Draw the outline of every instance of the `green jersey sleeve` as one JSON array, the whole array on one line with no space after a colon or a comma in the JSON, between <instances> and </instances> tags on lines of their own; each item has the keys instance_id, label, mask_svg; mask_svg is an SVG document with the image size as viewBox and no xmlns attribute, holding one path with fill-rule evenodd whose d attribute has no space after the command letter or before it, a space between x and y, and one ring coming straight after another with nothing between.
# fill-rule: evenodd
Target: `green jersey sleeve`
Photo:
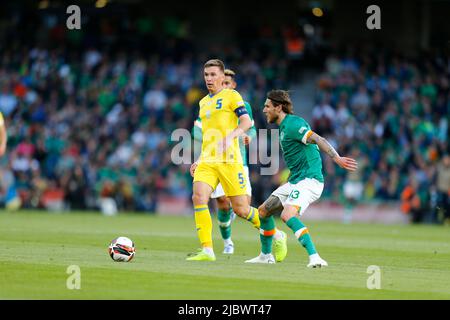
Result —
<instances>
[{"instance_id":1,"label":"green jersey sleeve","mask_svg":"<svg viewBox=\"0 0 450 320\"><path fill-rule=\"evenodd\" d=\"M297 118L293 125L291 129L291 133L295 140L301 142L306 145L307 143L308 145L307 140L310 135L312 132L310 125L303 119L301 118Z\"/></svg>"},{"instance_id":2,"label":"green jersey sleeve","mask_svg":"<svg viewBox=\"0 0 450 320\"><path fill-rule=\"evenodd\" d=\"M194 125L192 131L193 136L194 140L202 142L202 125L201 120L202 119L198 118L197 119L194 123Z\"/></svg>"}]
</instances>

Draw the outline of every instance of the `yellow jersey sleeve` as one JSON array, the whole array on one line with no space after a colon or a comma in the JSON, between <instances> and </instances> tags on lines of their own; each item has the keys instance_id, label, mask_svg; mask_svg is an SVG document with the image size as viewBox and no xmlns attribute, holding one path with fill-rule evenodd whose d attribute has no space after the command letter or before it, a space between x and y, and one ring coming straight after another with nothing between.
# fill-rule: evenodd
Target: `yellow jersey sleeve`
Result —
<instances>
[{"instance_id":1,"label":"yellow jersey sleeve","mask_svg":"<svg viewBox=\"0 0 450 320\"><path fill-rule=\"evenodd\" d=\"M230 103L229 105L231 110L233 111L237 109L238 108L242 107L246 108L245 107L244 101L241 95L235 90L230 90L229 95L229 99Z\"/></svg>"},{"instance_id":2,"label":"yellow jersey sleeve","mask_svg":"<svg viewBox=\"0 0 450 320\"><path fill-rule=\"evenodd\" d=\"M0 127L4 126L4 119L2 114L0 111Z\"/></svg>"}]
</instances>

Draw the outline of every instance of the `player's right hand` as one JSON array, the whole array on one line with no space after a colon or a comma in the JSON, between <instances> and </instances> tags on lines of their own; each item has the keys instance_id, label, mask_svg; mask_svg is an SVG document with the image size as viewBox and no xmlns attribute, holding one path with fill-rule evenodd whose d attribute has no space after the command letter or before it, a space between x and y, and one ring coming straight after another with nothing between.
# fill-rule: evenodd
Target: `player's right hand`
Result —
<instances>
[{"instance_id":1,"label":"player's right hand","mask_svg":"<svg viewBox=\"0 0 450 320\"><path fill-rule=\"evenodd\" d=\"M194 175L197 165L198 167L198 162L194 162L191 166L190 169L190 173L193 178L194 176Z\"/></svg>"},{"instance_id":2,"label":"player's right hand","mask_svg":"<svg viewBox=\"0 0 450 320\"><path fill-rule=\"evenodd\" d=\"M334 160L340 167L350 171L356 171L358 167L356 160L352 159L352 158L336 156L334 159Z\"/></svg>"}]
</instances>

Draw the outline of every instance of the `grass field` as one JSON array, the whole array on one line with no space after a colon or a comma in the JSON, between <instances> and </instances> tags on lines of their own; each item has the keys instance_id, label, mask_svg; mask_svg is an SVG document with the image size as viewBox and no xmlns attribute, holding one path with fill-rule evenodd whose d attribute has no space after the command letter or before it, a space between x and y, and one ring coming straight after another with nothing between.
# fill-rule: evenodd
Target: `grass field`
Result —
<instances>
[{"instance_id":1,"label":"grass field","mask_svg":"<svg viewBox=\"0 0 450 320\"><path fill-rule=\"evenodd\" d=\"M186 254L195 250L198 246L193 217L176 217L124 214L114 217L104 217L97 213L66 213L62 214L35 212L8 213L0 211L0 241L2 248L0 252L0 299L450 299L450 231L449 227L401 225L392 226L314 222L308 223L311 234L322 257L328 261L330 267L321 269L307 269L307 254L289 231L289 251L285 262L273 265L248 265L243 261L259 254L259 244L257 232L244 221L236 220L233 224L233 234L236 250L234 256L225 256L221 254L223 246L214 216L214 241L217 258L215 262L185 262ZM134 240L137 250L136 256L131 263L114 263L106 253L109 241L118 236L127 236ZM66 272L69 265L79 265L81 272L81 290L68 290L65 282L69 276ZM381 267L381 290L369 290L366 285L369 275L366 270L371 264ZM277 225L287 232L287 227L277 220Z\"/></svg>"}]
</instances>

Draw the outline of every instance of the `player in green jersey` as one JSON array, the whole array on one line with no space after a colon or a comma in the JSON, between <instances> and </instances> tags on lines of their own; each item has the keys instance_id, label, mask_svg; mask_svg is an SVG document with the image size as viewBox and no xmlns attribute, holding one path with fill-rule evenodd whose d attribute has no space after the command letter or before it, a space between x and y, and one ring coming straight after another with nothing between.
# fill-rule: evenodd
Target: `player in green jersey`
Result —
<instances>
[{"instance_id":1,"label":"player in green jersey","mask_svg":"<svg viewBox=\"0 0 450 320\"><path fill-rule=\"evenodd\" d=\"M224 242L223 254L234 254L234 244L231 238L231 223L236 216L231 207L230 201L226 196L222 186L220 182L211 195L211 199L216 199L217 202L219 226L222 238ZM256 130L253 119L251 106L248 102L244 101L245 107L252 121L252 127L243 135L239 139L239 146L243 162L247 189L248 202L251 203L251 185L249 177L249 170L247 160L247 154L246 147L256 135ZM287 237L285 232L275 228L274 235L274 250L276 259L279 263L287 256ZM224 87L231 89L235 89L237 85L235 78L235 71L226 68L225 73ZM201 121L199 117L194 123L193 134L194 140L202 142L202 136ZM195 170L196 165L194 164L190 171Z\"/></svg>"},{"instance_id":2,"label":"player in green jersey","mask_svg":"<svg viewBox=\"0 0 450 320\"><path fill-rule=\"evenodd\" d=\"M319 199L323 190L324 182L322 171L322 162L319 150L327 153L340 167L353 172L357 169L357 163L354 159L340 156L327 140L312 131L309 125L304 119L293 114L293 108L289 93L283 90L272 90L268 94L263 111L266 116L268 123L275 123L279 125L280 135L280 144L286 164L290 171L288 182L282 185L272 193L269 197L259 208L261 225L260 230L260 237L262 249L259 256L245 262L252 263L274 263L275 261L271 251L274 225L273 214L281 211L281 218L293 232L300 243L306 250L309 256L307 267L321 267L329 265L318 254L309 233L308 229L298 218L303 214L310 204Z\"/></svg>"}]
</instances>

